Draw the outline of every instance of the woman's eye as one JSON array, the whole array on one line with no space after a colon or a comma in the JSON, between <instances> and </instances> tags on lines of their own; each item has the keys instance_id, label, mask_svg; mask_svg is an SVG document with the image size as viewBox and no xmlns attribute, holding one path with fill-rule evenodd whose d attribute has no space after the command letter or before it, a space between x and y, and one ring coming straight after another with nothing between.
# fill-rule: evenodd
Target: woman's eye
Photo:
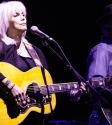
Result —
<instances>
[{"instance_id":1,"label":"woman's eye","mask_svg":"<svg viewBox=\"0 0 112 125\"><path fill-rule=\"evenodd\" d=\"M16 17L20 15L21 16L27 16L23 13L19 14L20 13L16 13L12 16L15 17Z\"/></svg>"},{"instance_id":2,"label":"woman's eye","mask_svg":"<svg viewBox=\"0 0 112 125\"><path fill-rule=\"evenodd\" d=\"M19 15L17 13L13 15L13 17L17 17Z\"/></svg>"},{"instance_id":3,"label":"woman's eye","mask_svg":"<svg viewBox=\"0 0 112 125\"><path fill-rule=\"evenodd\" d=\"M22 12L22 16L25 16L24 12L23 14Z\"/></svg>"}]
</instances>

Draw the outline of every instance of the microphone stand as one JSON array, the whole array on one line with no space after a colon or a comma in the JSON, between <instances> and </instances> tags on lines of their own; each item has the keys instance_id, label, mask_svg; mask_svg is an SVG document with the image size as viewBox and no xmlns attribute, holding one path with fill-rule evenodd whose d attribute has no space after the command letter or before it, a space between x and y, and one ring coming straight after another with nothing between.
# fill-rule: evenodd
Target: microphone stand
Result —
<instances>
[{"instance_id":1,"label":"microphone stand","mask_svg":"<svg viewBox=\"0 0 112 125\"><path fill-rule=\"evenodd\" d=\"M78 77L78 79L80 82L84 82L86 85L87 86L102 100L105 104L109 106L110 103L98 92L87 82L86 83L86 79L85 81L84 79L76 70L75 71L73 67L65 55L63 51L59 45L56 41L52 42L54 43L58 46L64 57L66 61L64 61L64 59L54 50L53 49L50 45L49 47L48 41L47 43L45 39L42 39L42 43L44 46L48 48L61 60L65 65L73 74L77 79Z\"/></svg>"}]
</instances>

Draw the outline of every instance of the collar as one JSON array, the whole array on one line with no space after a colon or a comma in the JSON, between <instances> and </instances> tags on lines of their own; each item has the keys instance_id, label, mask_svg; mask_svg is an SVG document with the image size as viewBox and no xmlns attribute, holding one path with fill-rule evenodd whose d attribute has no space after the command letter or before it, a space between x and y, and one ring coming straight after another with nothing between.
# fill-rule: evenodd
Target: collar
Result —
<instances>
[{"instance_id":1,"label":"collar","mask_svg":"<svg viewBox=\"0 0 112 125\"><path fill-rule=\"evenodd\" d=\"M112 44L112 38L103 36L101 36L100 44L101 43L103 43Z\"/></svg>"}]
</instances>

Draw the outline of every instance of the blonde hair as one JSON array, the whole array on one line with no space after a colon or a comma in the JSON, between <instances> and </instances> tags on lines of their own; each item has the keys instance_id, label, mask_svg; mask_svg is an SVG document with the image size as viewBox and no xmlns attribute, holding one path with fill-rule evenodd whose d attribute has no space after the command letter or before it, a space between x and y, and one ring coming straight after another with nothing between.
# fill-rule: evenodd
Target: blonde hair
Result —
<instances>
[{"instance_id":1,"label":"blonde hair","mask_svg":"<svg viewBox=\"0 0 112 125\"><path fill-rule=\"evenodd\" d=\"M8 45L15 44L17 43L12 39L8 37L6 33L7 33L7 30L9 26L9 21L14 13L18 10L22 9L25 15L26 15L26 8L22 2L18 1L7 1L9 2L4 2L0 3L0 36L3 41L4 42ZM26 31L25 31L22 36L22 41L28 42L27 41L25 38L26 35Z\"/></svg>"}]
</instances>

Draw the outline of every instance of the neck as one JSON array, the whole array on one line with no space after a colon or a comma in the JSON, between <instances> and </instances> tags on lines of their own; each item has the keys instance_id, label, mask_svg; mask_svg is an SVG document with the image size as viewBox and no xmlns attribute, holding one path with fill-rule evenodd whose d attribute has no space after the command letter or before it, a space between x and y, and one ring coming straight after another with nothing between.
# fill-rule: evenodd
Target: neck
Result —
<instances>
[{"instance_id":1,"label":"neck","mask_svg":"<svg viewBox=\"0 0 112 125\"><path fill-rule=\"evenodd\" d=\"M14 40L16 41L17 47L19 47L21 43L22 35L23 34L10 33L8 33L8 37L9 37Z\"/></svg>"}]
</instances>

